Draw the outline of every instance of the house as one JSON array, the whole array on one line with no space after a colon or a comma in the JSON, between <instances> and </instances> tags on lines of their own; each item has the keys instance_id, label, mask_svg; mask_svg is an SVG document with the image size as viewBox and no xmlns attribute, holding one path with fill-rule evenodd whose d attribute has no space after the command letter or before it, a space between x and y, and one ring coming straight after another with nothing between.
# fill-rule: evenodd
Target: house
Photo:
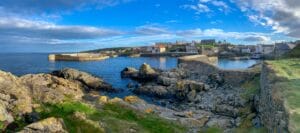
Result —
<instances>
[{"instance_id":1,"label":"house","mask_svg":"<svg viewBox=\"0 0 300 133\"><path fill-rule=\"evenodd\" d=\"M277 43L275 44L274 53L276 57L278 57L288 52L294 48L295 46L296 48L296 45L292 43L286 43L282 42L284 43Z\"/></svg>"},{"instance_id":2,"label":"house","mask_svg":"<svg viewBox=\"0 0 300 133\"><path fill-rule=\"evenodd\" d=\"M243 47L239 50L242 50L239 52L247 54L251 53L251 49L248 47Z\"/></svg>"},{"instance_id":3,"label":"house","mask_svg":"<svg viewBox=\"0 0 300 133\"><path fill-rule=\"evenodd\" d=\"M155 45L163 45L167 48L171 48L172 47L172 43L170 42L156 42Z\"/></svg>"},{"instance_id":4,"label":"house","mask_svg":"<svg viewBox=\"0 0 300 133\"><path fill-rule=\"evenodd\" d=\"M204 40L201 40L201 44L205 45L209 45L216 44L216 40L214 39L208 39Z\"/></svg>"},{"instance_id":5,"label":"house","mask_svg":"<svg viewBox=\"0 0 300 133\"><path fill-rule=\"evenodd\" d=\"M189 53L198 53L198 50L196 46L195 47L195 43L189 43L191 44L187 44L185 47L186 52Z\"/></svg>"},{"instance_id":6,"label":"house","mask_svg":"<svg viewBox=\"0 0 300 133\"><path fill-rule=\"evenodd\" d=\"M233 52L237 53L241 53L241 51L244 47L244 45L234 45L234 47L232 49Z\"/></svg>"},{"instance_id":7,"label":"house","mask_svg":"<svg viewBox=\"0 0 300 133\"><path fill-rule=\"evenodd\" d=\"M273 54L275 46L276 45L270 44L258 44L256 47L255 53L259 53L264 55L268 55Z\"/></svg>"},{"instance_id":8,"label":"house","mask_svg":"<svg viewBox=\"0 0 300 133\"><path fill-rule=\"evenodd\" d=\"M189 42L183 41L181 41L177 40L175 44L176 45L185 45Z\"/></svg>"},{"instance_id":9,"label":"house","mask_svg":"<svg viewBox=\"0 0 300 133\"><path fill-rule=\"evenodd\" d=\"M153 46L151 50L152 53L162 53L166 52L166 46L164 45L159 44L154 46Z\"/></svg>"}]
</instances>

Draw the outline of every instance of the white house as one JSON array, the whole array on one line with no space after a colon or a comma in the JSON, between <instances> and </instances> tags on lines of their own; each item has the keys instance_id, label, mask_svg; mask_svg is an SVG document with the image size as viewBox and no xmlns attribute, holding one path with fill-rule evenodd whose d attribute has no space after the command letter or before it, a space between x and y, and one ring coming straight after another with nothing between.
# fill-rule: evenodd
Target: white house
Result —
<instances>
[{"instance_id":1,"label":"white house","mask_svg":"<svg viewBox=\"0 0 300 133\"><path fill-rule=\"evenodd\" d=\"M275 45L271 44L259 44L256 46L255 53L259 53L264 55L268 55L273 53L274 51Z\"/></svg>"},{"instance_id":2,"label":"white house","mask_svg":"<svg viewBox=\"0 0 300 133\"><path fill-rule=\"evenodd\" d=\"M198 53L198 50L196 46L195 47L195 43L190 43L192 44L187 44L185 47L187 53Z\"/></svg>"},{"instance_id":3,"label":"white house","mask_svg":"<svg viewBox=\"0 0 300 133\"><path fill-rule=\"evenodd\" d=\"M251 53L251 49L247 47L243 48L241 48L241 53Z\"/></svg>"},{"instance_id":4,"label":"white house","mask_svg":"<svg viewBox=\"0 0 300 133\"><path fill-rule=\"evenodd\" d=\"M156 45L152 47L151 48L151 52L154 53L162 53L166 52L166 48L165 45Z\"/></svg>"}]
</instances>

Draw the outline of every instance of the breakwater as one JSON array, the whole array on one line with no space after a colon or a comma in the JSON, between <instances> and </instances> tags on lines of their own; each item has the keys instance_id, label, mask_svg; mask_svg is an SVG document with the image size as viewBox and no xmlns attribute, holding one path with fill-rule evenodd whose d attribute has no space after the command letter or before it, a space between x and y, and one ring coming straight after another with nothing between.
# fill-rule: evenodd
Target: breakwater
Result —
<instances>
[{"instance_id":1,"label":"breakwater","mask_svg":"<svg viewBox=\"0 0 300 133\"><path fill-rule=\"evenodd\" d=\"M102 55L102 54L86 53L75 53L71 54L50 54L48 57L49 60L52 61L86 61L103 60L109 58L109 56Z\"/></svg>"},{"instance_id":2,"label":"breakwater","mask_svg":"<svg viewBox=\"0 0 300 133\"><path fill-rule=\"evenodd\" d=\"M180 52L167 52L163 53L144 53L139 56L146 57L158 57L163 56L178 57L192 55L196 55L199 53L194 53Z\"/></svg>"}]
</instances>

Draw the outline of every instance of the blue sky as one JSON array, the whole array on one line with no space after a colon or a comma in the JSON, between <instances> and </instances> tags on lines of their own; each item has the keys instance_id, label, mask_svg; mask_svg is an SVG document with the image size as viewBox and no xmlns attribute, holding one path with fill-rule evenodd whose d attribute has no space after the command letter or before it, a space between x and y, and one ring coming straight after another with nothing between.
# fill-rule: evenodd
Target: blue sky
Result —
<instances>
[{"instance_id":1,"label":"blue sky","mask_svg":"<svg viewBox=\"0 0 300 133\"><path fill-rule=\"evenodd\" d=\"M186 41L208 39L226 40L235 44L246 44L269 43L297 40L300 36L300 2L293 0L72 0L74 1L60 0L43 1L37 0L0 0L0 44L1 52L73 52L100 48L151 45L155 42L183 40Z\"/></svg>"}]
</instances>

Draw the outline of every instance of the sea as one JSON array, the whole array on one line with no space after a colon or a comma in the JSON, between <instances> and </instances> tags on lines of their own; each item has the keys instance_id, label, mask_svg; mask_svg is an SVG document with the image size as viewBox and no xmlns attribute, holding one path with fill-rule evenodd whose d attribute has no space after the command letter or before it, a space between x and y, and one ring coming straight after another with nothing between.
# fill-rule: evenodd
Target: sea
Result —
<instances>
[{"instance_id":1,"label":"sea","mask_svg":"<svg viewBox=\"0 0 300 133\"><path fill-rule=\"evenodd\" d=\"M127 95L131 95L132 91L127 88L127 84L134 81L127 79L122 79L120 73L125 67L133 67L137 69L144 63L148 64L155 68L166 70L172 69L177 67L177 57L117 57L99 61L85 61L81 62L75 61L48 61L48 53L1 53L0 55L0 70L10 72L15 75L20 76L28 74L47 73L64 68L74 68L83 71L87 72L95 76L100 77L105 81L113 85L113 87L119 89L121 93L111 94L112 96L123 97ZM255 64L260 61L254 60L230 60L222 59L218 61L218 67L225 69L244 69L249 67Z\"/></svg>"}]
</instances>

